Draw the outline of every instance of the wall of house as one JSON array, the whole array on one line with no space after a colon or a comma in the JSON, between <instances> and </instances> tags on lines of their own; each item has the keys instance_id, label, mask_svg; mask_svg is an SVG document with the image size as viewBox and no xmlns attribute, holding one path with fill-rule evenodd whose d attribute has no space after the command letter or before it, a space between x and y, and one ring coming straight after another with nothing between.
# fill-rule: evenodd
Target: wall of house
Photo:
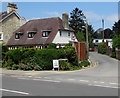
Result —
<instances>
[{"instance_id":1,"label":"wall of house","mask_svg":"<svg viewBox=\"0 0 120 98\"><path fill-rule=\"evenodd\" d=\"M95 45L99 45L98 44L103 42L103 39L95 39L94 38L93 43L95 43ZM109 45L111 49L112 47L112 39L104 39L104 42L108 41L108 47ZM97 41L99 42L96 42Z\"/></svg>"},{"instance_id":2,"label":"wall of house","mask_svg":"<svg viewBox=\"0 0 120 98\"><path fill-rule=\"evenodd\" d=\"M17 18L15 14L12 14L11 16L6 19L2 22L2 26L3 38L3 44L6 44L8 40L9 40L15 30L16 31L20 26L20 21L18 17Z\"/></svg>"},{"instance_id":3,"label":"wall of house","mask_svg":"<svg viewBox=\"0 0 120 98\"><path fill-rule=\"evenodd\" d=\"M61 35L60 37L60 32L59 30L55 37L52 43L59 44L65 44L69 43L70 40L71 42L72 34L74 32L70 32L70 36L68 36L68 32L70 31L61 31ZM77 41L77 40L78 39L74 40Z\"/></svg>"}]
</instances>

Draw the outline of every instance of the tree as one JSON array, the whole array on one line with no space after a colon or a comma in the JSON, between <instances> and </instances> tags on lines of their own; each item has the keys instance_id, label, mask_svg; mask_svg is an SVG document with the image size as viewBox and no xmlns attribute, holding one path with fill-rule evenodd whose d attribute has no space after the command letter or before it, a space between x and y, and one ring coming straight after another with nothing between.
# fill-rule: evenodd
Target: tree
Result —
<instances>
[{"instance_id":1,"label":"tree","mask_svg":"<svg viewBox=\"0 0 120 98\"><path fill-rule=\"evenodd\" d=\"M85 17L81 9L80 11L78 8L76 8L69 14L71 15L69 21L70 24L69 25L74 31L75 29L75 33L80 32L85 32L85 25L84 21Z\"/></svg>"},{"instance_id":2,"label":"tree","mask_svg":"<svg viewBox=\"0 0 120 98\"><path fill-rule=\"evenodd\" d=\"M113 38L113 31L110 29L108 28L104 30L104 38L109 39L109 38Z\"/></svg>"},{"instance_id":3,"label":"tree","mask_svg":"<svg viewBox=\"0 0 120 98\"><path fill-rule=\"evenodd\" d=\"M77 32L76 35L77 40L80 42L84 42L85 40L84 33L82 32Z\"/></svg>"},{"instance_id":4,"label":"tree","mask_svg":"<svg viewBox=\"0 0 120 98\"><path fill-rule=\"evenodd\" d=\"M114 36L113 39L113 48L120 48L120 19L117 23L116 21L113 27Z\"/></svg>"},{"instance_id":5,"label":"tree","mask_svg":"<svg viewBox=\"0 0 120 98\"><path fill-rule=\"evenodd\" d=\"M116 21L113 27L113 31L115 35L119 35L120 33L120 19L117 23Z\"/></svg>"},{"instance_id":6,"label":"tree","mask_svg":"<svg viewBox=\"0 0 120 98\"><path fill-rule=\"evenodd\" d=\"M93 42L92 41L94 37L94 30L92 26L93 25L88 25L88 29L89 37L89 42Z\"/></svg>"},{"instance_id":7,"label":"tree","mask_svg":"<svg viewBox=\"0 0 120 98\"><path fill-rule=\"evenodd\" d=\"M120 34L115 36L114 35L113 42L113 48L120 48Z\"/></svg>"}]
</instances>

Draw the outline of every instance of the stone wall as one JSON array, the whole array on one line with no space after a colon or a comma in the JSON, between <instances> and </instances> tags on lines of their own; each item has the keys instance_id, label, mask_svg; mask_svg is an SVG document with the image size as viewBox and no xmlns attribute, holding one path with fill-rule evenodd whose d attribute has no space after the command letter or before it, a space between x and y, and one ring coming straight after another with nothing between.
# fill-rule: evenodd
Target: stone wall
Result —
<instances>
[{"instance_id":1,"label":"stone wall","mask_svg":"<svg viewBox=\"0 0 120 98\"><path fill-rule=\"evenodd\" d=\"M15 30L16 31L20 26L20 19L14 14L13 14L10 16L2 22L2 26L3 38L3 44L6 44L8 40L9 40Z\"/></svg>"}]
</instances>

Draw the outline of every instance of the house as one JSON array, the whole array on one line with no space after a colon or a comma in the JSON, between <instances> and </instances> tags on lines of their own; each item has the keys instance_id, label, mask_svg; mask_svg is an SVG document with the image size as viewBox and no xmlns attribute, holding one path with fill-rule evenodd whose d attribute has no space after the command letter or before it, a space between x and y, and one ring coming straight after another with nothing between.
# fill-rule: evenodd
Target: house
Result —
<instances>
[{"instance_id":1,"label":"house","mask_svg":"<svg viewBox=\"0 0 120 98\"><path fill-rule=\"evenodd\" d=\"M18 10L17 5L15 4L8 3L7 10L7 11L0 13L0 26L1 28L0 31L1 29L0 34L0 43L6 44L8 40L9 40L13 33L15 31L22 25L26 22L26 19L22 17L20 17L17 10Z\"/></svg>"},{"instance_id":2,"label":"house","mask_svg":"<svg viewBox=\"0 0 120 98\"><path fill-rule=\"evenodd\" d=\"M95 45L96 46L98 46L100 43L105 42L108 42L108 45L111 49L112 47L112 39L104 39L104 40L103 42L103 39L94 39L93 42Z\"/></svg>"},{"instance_id":3,"label":"house","mask_svg":"<svg viewBox=\"0 0 120 98\"><path fill-rule=\"evenodd\" d=\"M27 22L22 26L18 29L17 29L9 40L7 44L7 47L8 45L9 49L24 48L38 48L42 49L43 48L47 48L47 46L49 43L53 43L57 44L57 48L64 47L65 45L66 44L70 42L77 42L77 39L75 37L74 32L69 26L68 21L68 17L69 17L67 13L63 13L62 15L62 19L58 17L48 18L40 19L30 20Z\"/></svg>"}]
</instances>

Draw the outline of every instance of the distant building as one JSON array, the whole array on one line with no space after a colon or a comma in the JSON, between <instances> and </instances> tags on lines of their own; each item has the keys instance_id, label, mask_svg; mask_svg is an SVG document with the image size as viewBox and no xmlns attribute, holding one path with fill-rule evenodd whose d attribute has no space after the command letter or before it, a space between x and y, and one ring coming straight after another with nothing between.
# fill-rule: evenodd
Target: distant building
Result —
<instances>
[{"instance_id":1,"label":"distant building","mask_svg":"<svg viewBox=\"0 0 120 98\"><path fill-rule=\"evenodd\" d=\"M3 27L1 28L0 29L0 43L6 44L8 40L9 40L13 33L15 31L22 25L25 23L26 19L22 17L20 17L17 10L18 10L17 5L15 4L8 3L7 10L7 11L1 13L0 16L0 27Z\"/></svg>"},{"instance_id":2,"label":"distant building","mask_svg":"<svg viewBox=\"0 0 120 98\"><path fill-rule=\"evenodd\" d=\"M105 42L108 42L108 45L111 49L112 47L112 39L104 39L104 40L103 42L103 39L94 39L93 42L97 47L100 43Z\"/></svg>"},{"instance_id":3,"label":"distant building","mask_svg":"<svg viewBox=\"0 0 120 98\"><path fill-rule=\"evenodd\" d=\"M17 29L9 40L7 44L7 47L8 45L9 49L24 48L38 48L42 49L43 48L47 48L47 46L49 43L53 43L57 44L57 48L64 47L65 45L66 44L70 42L77 42L77 40L74 34L74 33L73 29L70 28L68 22L68 17L69 17L67 13L63 13L62 15L62 19L61 19L58 17L50 18L38 19L34 20L30 20L18 29Z\"/></svg>"}]
</instances>

